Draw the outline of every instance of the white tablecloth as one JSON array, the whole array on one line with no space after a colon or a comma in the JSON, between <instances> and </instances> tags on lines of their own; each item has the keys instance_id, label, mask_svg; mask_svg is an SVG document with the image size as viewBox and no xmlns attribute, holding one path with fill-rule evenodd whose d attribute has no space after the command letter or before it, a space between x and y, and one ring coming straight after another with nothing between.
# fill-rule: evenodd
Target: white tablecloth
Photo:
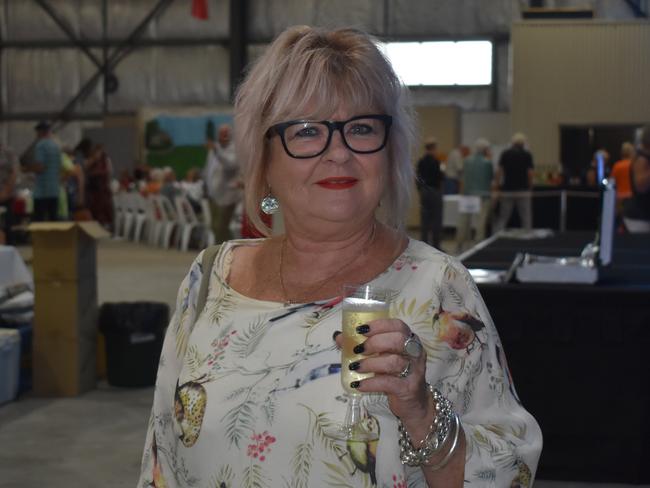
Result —
<instances>
[{"instance_id":1,"label":"white tablecloth","mask_svg":"<svg viewBox=\"0 0 650 488\"><path fill-rule=\"evenodd\" d=\"M459 210L459 201L465 196L455 194L453 195L443 195L443 227L448 227L457 228L458 224ZM472 214L471 223L472 228L476 228L478 221L478 214Z\"/></svg>"}]
</instances>

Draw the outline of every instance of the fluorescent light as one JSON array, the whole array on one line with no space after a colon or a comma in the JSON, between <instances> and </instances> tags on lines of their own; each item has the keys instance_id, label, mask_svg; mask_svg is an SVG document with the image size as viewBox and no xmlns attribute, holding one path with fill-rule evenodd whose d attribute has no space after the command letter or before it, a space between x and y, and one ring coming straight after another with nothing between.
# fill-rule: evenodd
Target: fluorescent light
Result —
<instances>
[{"instance_id":1,"label":"fluorescent light","mask_svg":"<svg viewBox=\"0 0 650 488\"><path fill-rule=\"evenodd\" d=\"M488 41L441 41L437 42L405 42L383 43L379 46L391 63L395 71L405 84L411 86L490 85L492 81L492 43Z\"/></svg>"}]
</instances>

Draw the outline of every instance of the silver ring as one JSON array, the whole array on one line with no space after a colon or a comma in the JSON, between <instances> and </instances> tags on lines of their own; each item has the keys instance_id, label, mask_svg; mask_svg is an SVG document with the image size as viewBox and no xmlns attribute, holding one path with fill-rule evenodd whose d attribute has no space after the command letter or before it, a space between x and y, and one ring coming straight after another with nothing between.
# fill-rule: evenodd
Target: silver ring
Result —
<instances>
[{"instance_id":1,"label":"silver ring","mask_svg":"<svg viewBox=\"0 0 650 488\"><path fill-rule=\"evenodd\" d=\"M423 351L423 347L417 335L416 336L412 331L411 334L404 343L404 354L414 359L416 359L420 357Z\"/></svg>"},{"instance_id":2,"label":"silver ring","mask_svg":"<svg viewBox=\"0 0 650 488\"><path fill-rule=\"evenodd\" d=\"M405 378L410 374L411 366L411 362L412 361L408 360L407 364L403 371L402 371L397 375L401 378Z\"/></svg>"}]
</instances>

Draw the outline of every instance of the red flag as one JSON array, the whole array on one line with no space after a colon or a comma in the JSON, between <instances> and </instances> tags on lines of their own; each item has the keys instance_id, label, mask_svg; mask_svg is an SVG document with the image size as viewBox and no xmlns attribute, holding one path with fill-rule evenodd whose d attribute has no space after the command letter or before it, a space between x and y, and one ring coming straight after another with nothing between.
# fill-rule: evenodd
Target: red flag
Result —
<instances>
[{"instance_id":1,"label":"red flag","mask_svg":"<svg viewBox=\"0 0 650 488\"><path fill-rule=\"evenodd\" d=\"M202 20L207 20L209 16L208 13L208 0L192 0L192 4L191 15L196 18Z\"/></svg>"}]
</instances>

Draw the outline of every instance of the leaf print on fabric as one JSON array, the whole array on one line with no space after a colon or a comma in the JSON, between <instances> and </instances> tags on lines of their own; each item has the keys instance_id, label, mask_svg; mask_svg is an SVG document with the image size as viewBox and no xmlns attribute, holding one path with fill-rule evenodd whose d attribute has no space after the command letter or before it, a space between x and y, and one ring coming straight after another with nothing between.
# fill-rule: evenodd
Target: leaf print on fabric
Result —
<instances>
[{"instance_id":1,"label":"leaf print on fabric","mask_svg":"<svg viewBox=\"0 0 650 488\"><path fill-rule=\"evenodd\" d=\"M266 419L268 424L273 424L275 417L277 396L276 394L275 387L277 387L277 379L274 383L274 389L269 392L262 404L261 407Z\"/></svg>"},{"instance_id":2,"label":"leaf print on fabric","mask_svg":"<svg viewBox=\"0 0 650 488\"><path fill-rule=\"evenodd\" d=\"M158 458L160 459L164 456L166 461L165 465L170 469L165 471L168 473L168 479L173 476L177 485L188 487L198 487L199 479L195 476L190 474L190 472L185 463L184 457L178 455L178 453L175 447L163 446L161 441L157 446Z\"/></svg>"},{"instance_id":3,"label":"leaf print on fabric","mask_svg":"<svg viewBox=\"0 0 650 488\"><path fill-rule=\"evenodd\" d=\"M290 486L297 488L309 488L309 475L311 468L313 448L312 444L308 442L304 442L297 446L291 462L293 470L293 476L291 480Z\"/></svg>"},{"instance_id":4,"label":"leaf print on fabric","mask_svg":"<svg viewBox=\"0 0 650 488\"><path fill-rule=\"evenodd\" d=\"M243 486L246 488L263 488L267 486L265 477L263 476L262 467L258 464L253 464L245 468L243 475Z\"/></svg>"},{"instance_id":5,"label":"leaf print on fabric","mask_svg":"<svg viewBox=\"0 0 650 488\"><path fill-rule=\"evenodd\" d=\"M211 323L219 326L225 317L236 308L235 302L230 292L230 289L225 287L218 287L215 296L209 296L206 302L206 312L210 318Z\"/></svg>"},{"instance_id":6,"label":"leaf print on fabric","mask_svg":"<svg viewBox=\"0 0 650 488\"><path fill-rule=\"evenodd\" d=\"M203 356L200 354L196 345L191 345L187 350L185 357L185 361L192 376L197 375L199 371L207 361L208 356Z\"/></svg>"},{"instance_id":7,"label":"leaf print on fabric","mask_svg":"<svg viewBox=\"0 0 650 488\"><path fill-rule=\"evenodd\" d=\"M232 342L232 348L233 352L243 359L249 356L255 349L266 333L267 321L263 318L261 318L249 324L248 328L244 330L235 337Z\"/></svg>"},{"instance_id":8,"label":"leaf print on fabric","mask_svg":"<svg viewBox=\"0 0 650 488\"><path fill-rule=\"evenodd\" d=\"M245 435L246 432L253 432L253 428L256 418L253 412L254 407L256 407L256 403L248 397L244 402L229 410L222 420L226 426L226 437L230 444L234 444L240 448L239 442Z\"/></svg>"},{"instance_id":9,"label":"leaf print on fabric","mask_svg":"<svg viewBox=\"0 0 650 488\"><path fill-rule=\"evenodd\" d=\"M190 332L186 325L189 321L194 310L188 307L181 310L180 314L176 313L172 319L175 342L175 350L177 358L181 359L184 355L186 350ZM185 287L183 291L183 302L187 303L189 295L189 288Z\"/></svg>"},{"instance_id":10,"label":"leaf print on fabric","mask_svg":"<svg viewBox=\"0 0 650 488\"><path fill-rule=\"evenodd\" d=\"M473 428L469 439L474 441L477 448L486 450L495 461L497 465L505 469L513 471L511 487L515 487L526 488L530 487L532 480L532 472L526 463L517 453L515 444L508 438L511 434L518 438L523 433L525 436L526 426L512 427L508 430L502 426L494 424L482 425L482 429L496 435L492 436L483 433L480 428Z\"/></svg>"},{"instance_id":11,"label":"leaf print on fabric","mask_svg":"<svg viewBox=\"0 0 650 488\"><path fill-rule=\"evenodd\" d=\"M221 467L216 475L212 477L209 488L232 488L232 482L234 478L234 474L230 465L226 464L221 466Z\"/></svg>"},{"instance_id":12,"label":"leaf print on fabric","mask_svg":"<svg viewBox=\"0 0 650 488\"><path fill-rule=\"evenodd\" d=\"M349 479L350 475L343 470L340 466L323 460L323 464L329 469L327 486L345 488L353 488L355 487L346 481Z\"/></svg>"}]
</instances>

